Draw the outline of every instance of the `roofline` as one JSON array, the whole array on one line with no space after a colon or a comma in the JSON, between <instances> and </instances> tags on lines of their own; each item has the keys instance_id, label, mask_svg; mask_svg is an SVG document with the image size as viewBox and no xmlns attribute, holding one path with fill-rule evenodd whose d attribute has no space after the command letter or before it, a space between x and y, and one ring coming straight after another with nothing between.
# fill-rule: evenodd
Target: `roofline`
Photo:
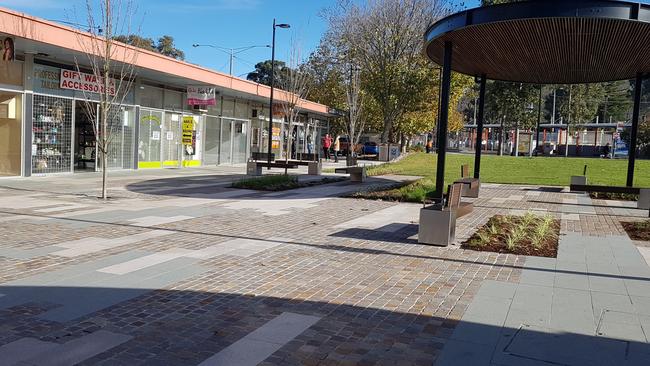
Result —
<instances>
[{"instance_id":1,"label":"roofline","mask_svg":"<svg viewBox=\"0 0 650 366\"><path fill-rule=\"evenodd\" d=\"M440 37L447 33L471 26L490 23L515 20L556 17L591 18L604 18L650 22L650 5L638 2L614 0L530 0L511 3L505 3L469 9L451 14L436 21L429 26L424 34L426 49L433 39ZM590 11L593 6L599 8L597 12ZM604 9L605 7L618 8L619 12L613 9ZM622 10L627 10L627 15L623 16Z\"/></svg>"},{"instance_id":2,"label":"roofline","mask_svg":"<svg viewBox=\"0 0 650 366\"><path fill-rule=\"evenodd\" d=\"M137 67L188 79L214 86L230 89L257 97L270 98L270 87L262 84L236 77L200 66L166 56L155 52L142 49L116 41L113 45L117 46L115 61L135 59L134 65ZM0 32L14 36L67 49L73 51L84 53L91 47L82 47L83 42L88 44L97 38L90 33L57 23L5 8L0 7ZM303 100L300 107L302 110L318 114L329 116L328 106L306 100ZM288 92L275 88L275 98L278 102L289 101ZM132 56L137 53L137 58Z\"/></svg>"}]
</instances>

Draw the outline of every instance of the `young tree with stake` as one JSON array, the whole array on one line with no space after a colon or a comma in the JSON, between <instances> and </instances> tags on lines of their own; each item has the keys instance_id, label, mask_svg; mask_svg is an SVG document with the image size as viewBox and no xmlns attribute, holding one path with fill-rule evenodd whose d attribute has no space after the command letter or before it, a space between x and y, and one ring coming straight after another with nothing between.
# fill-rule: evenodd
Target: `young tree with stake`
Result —
<instances>
[{"instance_id":1,"label":"young tree with stake","mask_svg":"<svg viewBox=\"0 0 650 366\"><path fill-rule=\"evenodd\" d=\"M123 128L123 124L121 120L124 103L133 84L136 74L135 64L138 54L138 48L117 43L114 37L120 34L131 34L131 18L134 10L132 0L86 0L85 9L88 32L77 32L77 40L85 56L80 60L75 57L76 70L80 78L83 71L90 70L91 78L101 85L97 93L83 90L84 99L83 103L85 112L92 123L102 174L101 199L108 200L107 187L108 163L112 144Z\"/></svg>"}]
</instances>

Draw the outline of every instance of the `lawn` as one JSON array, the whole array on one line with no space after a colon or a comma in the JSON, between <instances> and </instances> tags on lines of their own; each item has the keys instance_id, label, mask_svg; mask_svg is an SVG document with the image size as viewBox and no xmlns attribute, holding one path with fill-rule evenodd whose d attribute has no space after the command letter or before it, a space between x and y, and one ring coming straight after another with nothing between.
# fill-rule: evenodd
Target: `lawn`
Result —
<instances>
[{"instance_id":1,"label":"lawn","mask_svg":"<svg viewBox=\"0 0 650 366\"><path fill-rule=\"evenodd\" d=\"M481 182L486 183L500 183L557 186L567 186L571 175L582 175L584 165L588 166L587 175L589 184L604 185L625 185L627 170L627 160L618 160L590 158L534 157L520 157L486 155L482 156L481 172ZM426 197L432 197L435 189L436 165L436 154L414 153L398 162L369 168L369 175L379 175L390 174L423 176L426 180L418 183L394 189L392 199L403 201L420 202ZM474 156L466 154L448 154L445 175L446 185L460 177L460 167L464 164L469 164L471 173L473 170ZM642 160L637 160L635 175L635 186L644 187L650 187L650 161ZM371 192L363 196L367 198L385 199L385 193L380 197Z\"/></svg>"}]
</instances>

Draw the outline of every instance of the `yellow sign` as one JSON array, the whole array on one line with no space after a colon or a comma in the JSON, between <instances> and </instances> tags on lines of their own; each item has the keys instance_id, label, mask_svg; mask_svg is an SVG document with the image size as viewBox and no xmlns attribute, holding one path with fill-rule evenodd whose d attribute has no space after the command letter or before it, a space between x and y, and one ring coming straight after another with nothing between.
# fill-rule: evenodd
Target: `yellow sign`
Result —
<instances>
[{"instance_id":1,"label":"yellow sign","mask_svg":"<svg viewBox=\"0 0 650 366\"><path fill-rule=\"evenodd\" d=\"M182 141L183 145L189 146L193 146L194 140L194 134L195 124L193 116L184 116L182 123Z\"/></svg>"}]
</instances>

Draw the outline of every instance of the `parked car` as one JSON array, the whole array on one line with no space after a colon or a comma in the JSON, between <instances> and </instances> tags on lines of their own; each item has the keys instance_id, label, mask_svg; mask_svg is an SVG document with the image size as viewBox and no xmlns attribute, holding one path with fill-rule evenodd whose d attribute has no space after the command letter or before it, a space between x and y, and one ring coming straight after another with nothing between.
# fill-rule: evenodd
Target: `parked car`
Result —
<instances>
[{"instance_id":1,"label":"parked car","mask_svg":"<svg viewBox=\"0 0 650 366\"><path fill-rule=\"evenodd\" d=\"M363 146L363 154L366 155L378 155L379 153L379 148L376 142L365 142Z\"/></svg>"}]
</instances>

